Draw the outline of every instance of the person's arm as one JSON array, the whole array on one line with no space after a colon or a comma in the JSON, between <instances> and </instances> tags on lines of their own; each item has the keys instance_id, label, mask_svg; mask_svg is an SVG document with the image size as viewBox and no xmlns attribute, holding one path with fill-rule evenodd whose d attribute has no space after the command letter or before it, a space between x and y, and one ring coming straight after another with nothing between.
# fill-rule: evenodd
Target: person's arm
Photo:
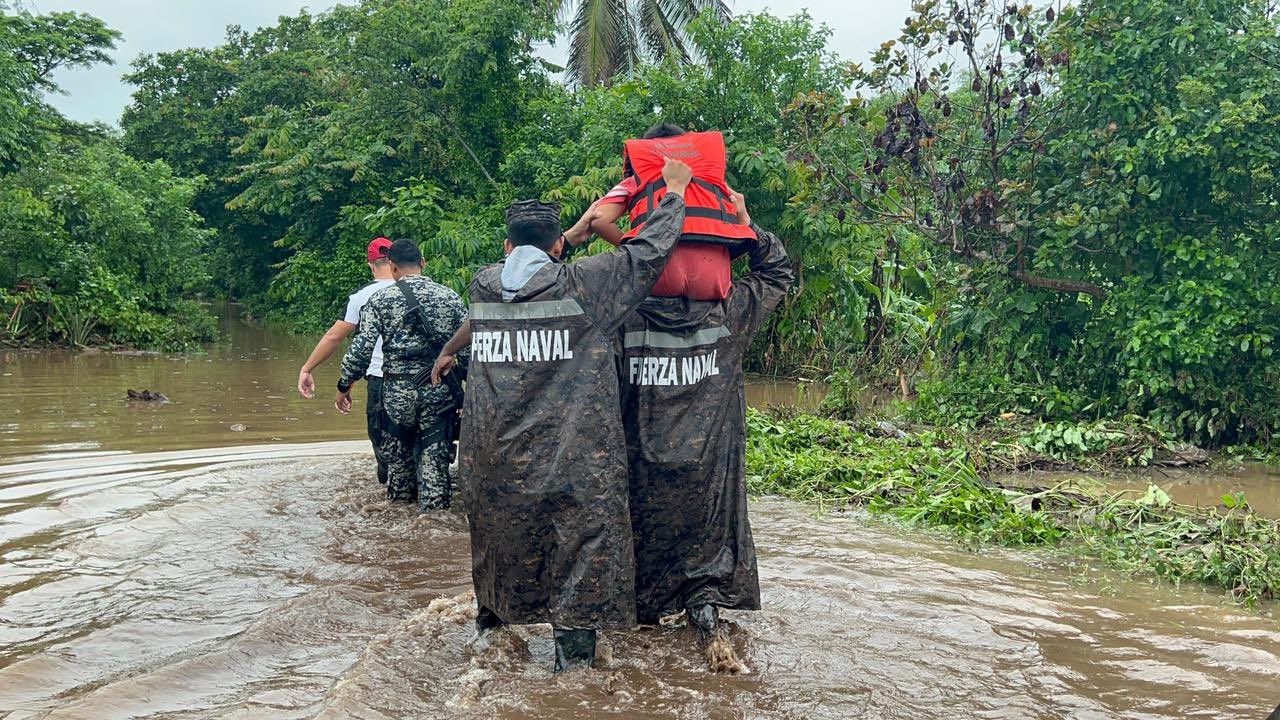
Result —
<instances>
[{"instance_id":1,"label":"person's arm","mask_svg":"<svg viewBox=\"0 0 1280 720\"><path fill-rule=\"evenodd\" d=\"M613 330L631 315L648 294L664 270L683 229L685 214L684 192L692 178L692 171L688 164L667 158L663 173L667 191L656 209L652 211L638 236L614 252L588 257L568 265L578 299L585 305L584 309L601 330Z\"/></svg>"},{"instance_id":2,"label":"person's arm","mask_svg":"<svg viewBox=\"0 0 1280 720\"><path fill-rule=\"evenodd\" d=\"M599 214L598 209L602 201L597 201L589 207L574 225L564 232L565 239L570 246L575 248L589 241L593 233L593 225Z\"/></svg>"},{"instance_id":3,"label":"person's arm","mask_svg":"<svg viewBox=\"0 0 1280 720\"><path fill-rule=\"evenodd\" d=\"M433 366L432 373L432 385L440 385L444 377L453 369L458 353L470 346L471 338L471 328L469 318L463 321L458 329L442 349Z\"/></svg>"},{"instance_id":4,"label":"person's arm","mask_svg":"<svg viewBox=\"0 0 1280 720\"><path fill-rule=\"evenodd\" d=\"M794 270L784 245L776 235L752 224L758 238L749 253L750 273L734 282L728 301L726 319L732 331L748 338L752 337L768 315L776 309L794 282ZM744 206L740 204L742 214L749 220Z\"/></svg>"},{"instance_id":5,"label":"person's arm","mask_svg":"<svg viewBox=\"0 0 1280 720\"><path fill-rule=\"evenodd\" d=\"M626 211L623 203L610 203L601 205L596 208L595 217L589 224L590 231L615 246L619 246L625 234L618 226L617 222Z\"/></svg>"},{"instance_id":6,"label":"person's arm","mask_svg":"<svg viewBox=\"0 0 1280 720\"><path fill-rule=\"evenodd\" d=\"M316 368L325 362L336 352L340 349L343 342L356 329L357 325L342 320L335 322L318 342L299 372L297 388L300 394L307 399L314 399L315 383L313 373Z\"/></svg>"},{"instance_id":7,"label":"person's arm","mask_svg":"<svg viewBox=\"0 0 1280 720\"><path fill-rule=\"evenodd\" d=\"M625 214L629 204L639 192L640 188L634 176L627 176L592 206L593 213L588 223L588 237L592 234L599 236L614 246L620 245L625 234L617 225L618 220Z\"/></svg>"},{"instance_id":8,"label":"person's arm","mask_svg":"<svg viewBox=\"0 0 1280 720\"><path fill-rule=\"evenodd\" d=\"M335 407L345 415L350 411L351 404L350 389L352 385L364 376L370 364L375 346L383 331L381 319L371 303L367 303L362 312L357 332L343 359L340 377L337 384L337 394L335 398Z\"/></svg>"}]
</instances>

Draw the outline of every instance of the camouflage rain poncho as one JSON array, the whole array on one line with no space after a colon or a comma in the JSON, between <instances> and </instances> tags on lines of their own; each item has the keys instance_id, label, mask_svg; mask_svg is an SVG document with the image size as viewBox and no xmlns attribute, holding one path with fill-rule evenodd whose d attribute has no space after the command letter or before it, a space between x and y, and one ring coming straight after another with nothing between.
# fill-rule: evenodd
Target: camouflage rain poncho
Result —
<instances>
[{"instance_id":1,"label":"camouflage rain poncho","mask_svg":"<svg viewBox=\"0 0 1280 720\"><path fill-rule=\"evenodd\" d=\"M785 248L776 236L756 228L760 240L750 252L750 274L735 282L727 300L718 302L691 301L683 298L649 298L624 326L623 413L630 459L630 501L635 550L637 611L641 622L652 623L665 614L704 604L741 609L760 609L755 552L748 519L745 480L745 402L742 360L758 328L784 297L794 278Z\"/></svg>"},{"instance_id":2,"label":"camouflage rain poncho","mask_svg":"<svg viewBox=\"0 0 1280 720\"><path fill-rule=\"evenodd\" d=\"M503 301L501 264L480 270L471 286L472 350L462 427L459 487L471 527L474 584L478 603L493 610L504 622L520 624L547 622L561 628L587 629L634 626L634 575L627 489L627 463L619 401L620 326L636 309L665 267L684 219L683 199L668 194L639 237L616 251L566 264L548 264L537 271L508 303Z\"/></svg>"}]
</instances>

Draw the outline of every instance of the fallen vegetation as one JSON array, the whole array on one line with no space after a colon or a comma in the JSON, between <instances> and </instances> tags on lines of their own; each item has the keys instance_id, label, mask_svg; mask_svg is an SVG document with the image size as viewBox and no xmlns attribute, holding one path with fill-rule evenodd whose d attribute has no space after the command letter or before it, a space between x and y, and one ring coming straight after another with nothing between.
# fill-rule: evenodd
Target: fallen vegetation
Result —
<instances>
[{"instance_id":1,"label":"fallen vegetation","mask_svg":"<svg viewBox=\"0 0 1280 720\"><path fill-rule=\"evenodd\" d=\"M1030 430L971 435L948 429L913 428L908 433L882 422L833 420L815 416L749 411L748 483L752 492L828 504L859 506L918 525L948 529L966 540L1019 546L1062 545L1132 572L1150 572L1175 583L1194 580L1229 590L1235 599L1249 605L1274 598L1280 585L1280 521L1255 514L1242 495L1226 496L1218 508L1177 505L1155 484L1144 493L1097 493L1075 487L1019 487L998 481L1003 472L1044 462L1090 466L1140 466L1158 463L1182 464L1204 462L1207 456L1174 442L1149 427L1123 428L1102 423L1081 428L1038 425Z\"/></svg>"}]
</instances>

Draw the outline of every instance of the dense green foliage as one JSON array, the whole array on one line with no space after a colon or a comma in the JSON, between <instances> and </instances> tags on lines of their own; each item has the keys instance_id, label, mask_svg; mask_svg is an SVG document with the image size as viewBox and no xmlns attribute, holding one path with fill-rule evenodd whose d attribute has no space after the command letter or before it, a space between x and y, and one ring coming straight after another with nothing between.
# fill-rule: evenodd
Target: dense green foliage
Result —
<instances>
[{"instance_id":1,"label":"dense green foliage","mask_svg":"<svg viewBox=\"0 0 1280 720\"><path fill-rule=\"evenodd\" d=\"M130 76L140 87L123 119L127 147L142 157L163 158L184 173L210 176L196 204L220 232L213 277L222 289L308 329L332 322L346 294L364 278L361 248L374 233L411 237L423 245L431 276L462 290L474 269L500 257L503 207L516 198L540 196L562 200L567 223L620 178L622 142L665 118L693 127L725 129L737 161L733 180L747 191L762 222L785 223L792 174L784 157L789 128L780 111L800 92L842 92L837 60L824 52L826 33L803 18L748 17L725 28L714 16L692 23L686 33L708 61L702 65L650 64L606 88L572 91L550 77L530 48L553 32L552 21L508 0L365 2L318 17L300 16L248 36L233 29L226 46L140 58ZM776 341L790 334L784 328L803 326L810 345L816 340L819 309L835 324L845 309L860 312L860 293L834 278L831 293L802 295L813 303L788 312ZM841 278L856 271L834 260L823 265ZM840 237L830 232L822 239L834 248Z\"/></svg>"},{"instance_id":2,"label":"dense green foliage","mask_svg":"<svg viewBox=\"0 0 1280 720\"><path fill-rule=\"evenodd\" d=\"M40 93L57 89L50 76L57 68L103 62L118 36L96 19L70 12L39 16L21 12L0 17L0 150L0 310L3 314L0 342L41 342L57 340L81 346L97 339L133 345L183 347L214 337L213 317L183 296L207 285L200 256L212 236L190 207L202 180L177 177L163 161L143 162L125 153L108 133L68 122L41 100Z\"/></svg>"},{"instance_id":3,"label":"dense green foliage","mask_svg":"<svg viewBox=\"0 0 1280 720\"><path fill-rule=\"evenodd\" d=\"M828 32L805 17L729 16L719 2L532 3L521 0L365 0L320 14L302 13L251 33L232 27L222 45L140 57L127 77L137 88L122 120L124 158L110 136L69 125L38 100L53 67L101 61L115 35L86 16L7 14L0 61L0 168L7 211L29 230L4 246L7 297L21 284L83 300L86 291L70 279L109 270L121 303L88 309L109 339L177 343L201 334L120 321L129 302L144 316L203 286L308 330L327 325L366 275L361 249L373 234L412 237L424 246L431 275L461 291L476 268L499 257L504 205L527 196L561 201L568 223L619 179L622 142L658 120L725 132L731 154L730 182L745 192L757 221L781 233L796 264L799 287L763 331L748 363L756 371L838 378L840 386L880 385L917 400L910 411L919 419L984 428L1008 412L1050 426L1137 424L1205 444L1267 443L1280 429L1280 359L1274 349L1280 326L1280 204L1274 199L1279 81L1276 15L1260 0L1080 2L1066 8L932 0L915 4L902 32L862 65L848 64L826 51ZM165 274L136 263L160 226L181 229L165 242L200 248L200 262ZM74 172L75 197L132 196L148 209L116 218L105 235L102 209L70 208L50 178ZM49 246L86 264L60 279L39 268L28 237L60 227ZM584 54L566 82L537 53L561 29ZM206 233L183 207L184 197L214 232ZM108 165L120 173L93 180Z\"/></svg>"},{"instance_id":4,"label":"dense green foliage","mask_svg":"<svg viewBox=\"0 0 1280 720\"><path fill-rule=\"evenodd\" d=\"M1267 439L1280 430L1280 406L1273 395L1280 379L1275 343L1280 324L1280 251L1275 242L1280 212L1275 196L1277 111L1280 107L1276 17L1268 3L1238 0L1193 3L1122 0L1080 3L1061 12L1024 6L922 3L895 45L885 46L868 69L854 71L859 83L877 95L874 103L813 100L800 106L814 121L806 159L827 175L815 194L824 212L849 212L896 232L907 226L951 263L936 297L936 363L918 410L928 418L984 421L1007 409L1068 420L1136 413L1201 443ZM983 48L983 37L1002 41ZM852 149L838 141L853 135Z\"/></svg>"},{"instance_id":5,"label":"dense green foliage","mask_svg":"<svg viewBox=\"0 0 1280 720\"><path fill-rule=\"evenodd\" d=\"M997 442L976 440L951 431L923 430L903 438L886 436L872 424L858 425L809 416L779 417L752 411L748 417L748 482L753 492L779 495L836 506L857 505L918 525L949 530L965 540L1013 545L1059 545L1104 559L1124 569L1155 574L1173 582L1198 581L1229 590L1237 599L1251 604L1275 596L1280 586L1280 521L1258 516L1239 495L1224 498L1223 509L1185 507L1173 503L1165 492L1152 485L1145 494L1093 495L1076 490L1008 487L991 481L985 471L1011 452L1034 452L1035 437L1009 437ZM1118 441L1114 433L1090 433L1106 446L1073 448L1073 457L1104 451ZM1142 463L1145 451L1135 458Z\"/></svg>"}]
</instances>

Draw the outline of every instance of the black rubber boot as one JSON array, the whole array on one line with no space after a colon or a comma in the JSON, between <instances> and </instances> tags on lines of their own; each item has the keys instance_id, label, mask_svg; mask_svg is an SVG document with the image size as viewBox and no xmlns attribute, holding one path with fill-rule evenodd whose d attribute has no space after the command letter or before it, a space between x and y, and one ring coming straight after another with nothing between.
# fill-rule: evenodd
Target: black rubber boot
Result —
<instances>
[{"instance_id":1,"label":"black rubber boot","mask_svg":"<svg viewBox=\"0 0 1280 720\"><path fill-rule=\"evenodd\" d=\"M699 636L699 640L705 645L719 630L719 620L718 607L708 604L685 609L690 622L697 631Z\"/></svg>"},{"instance_id":2,"label":"black rubber boot","mask_svg":"<svg viewBox=\"0 0 1280 720\"><path fill-rule=\"evenodd\" d=\"M713 673L735 675L748 672L747 668L738 657L731 641L728 625L720 623L718 608L712 605L702 605L687 609L688 619L698 632L698 644L705 657L708 669Z\"/></svg>"},{"instance_id":3,"label":"black rubber boot","mask_svg":"<svg viewBox=\"0 0 1280 720\"><path fill-rule=\"evenodd\" d=\"M482 635L487 632L503 625L504 623L498 615L492 610L480 605L475 623L477 635Z\"/></svg>"},{"instance_id":4,"label":"black rubber boot","mask_svg":"<svg viewBox=\"0 0 1280 720\"><path fill-rule=\"evenodd\" d=\"M595 661L597 634L596 630L589 630L577 629L573 630L557 628L553 630L555 643L555 663L554 672L559 673L574 667L593 666Z\"/></svg>"}]
</instances>

